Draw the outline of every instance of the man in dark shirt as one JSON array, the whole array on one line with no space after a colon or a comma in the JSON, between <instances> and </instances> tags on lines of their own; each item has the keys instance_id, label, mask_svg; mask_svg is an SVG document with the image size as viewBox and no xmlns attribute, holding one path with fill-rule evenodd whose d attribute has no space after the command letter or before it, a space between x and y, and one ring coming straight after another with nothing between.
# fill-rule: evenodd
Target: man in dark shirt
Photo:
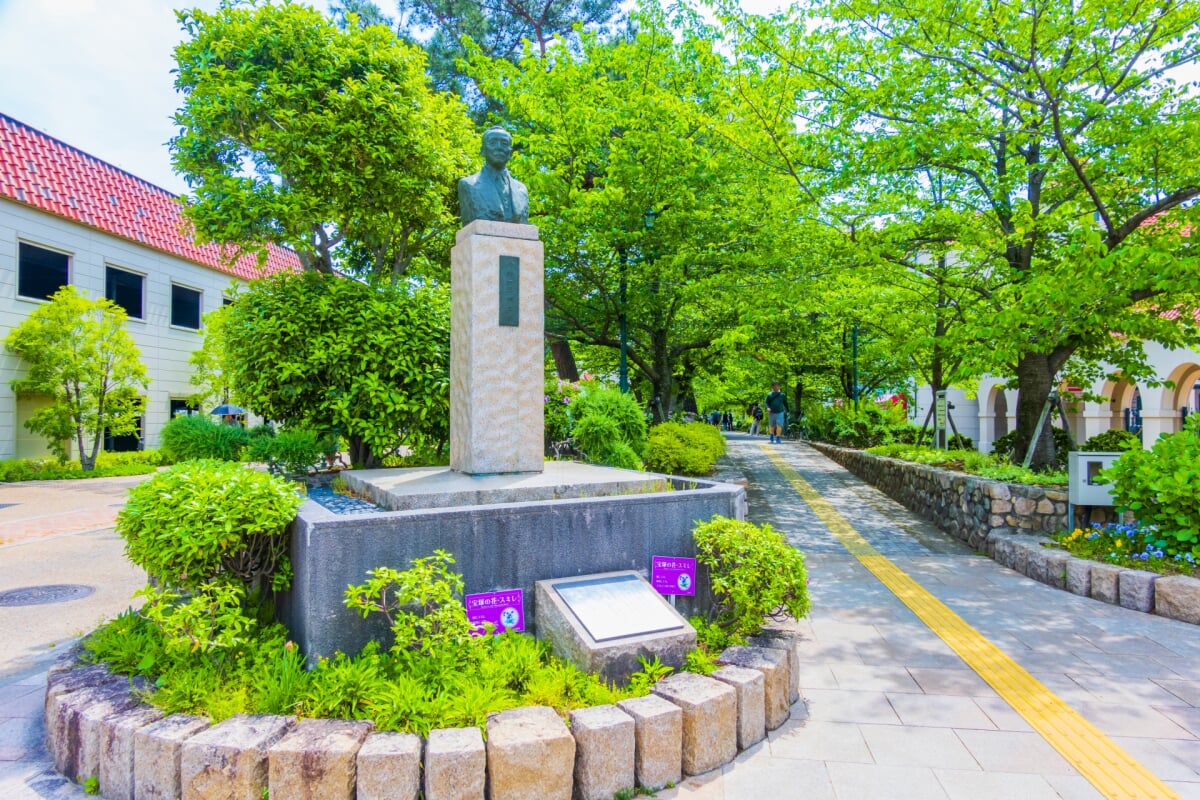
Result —
<instances>
[{"instance_id":1,"label":"man in dark shirt","mask_svg":"<svg viewBox=\"0 0 1200 800\"><path fill-rule=\"evenodd\" d=\"M786 395L780 390L779 382L773 382L772 391L766 396L765 405L768 415L768 429L771 443L781 443L784 426L786 422L786 415L790 410Z\"/></svg>"}]
</instances>

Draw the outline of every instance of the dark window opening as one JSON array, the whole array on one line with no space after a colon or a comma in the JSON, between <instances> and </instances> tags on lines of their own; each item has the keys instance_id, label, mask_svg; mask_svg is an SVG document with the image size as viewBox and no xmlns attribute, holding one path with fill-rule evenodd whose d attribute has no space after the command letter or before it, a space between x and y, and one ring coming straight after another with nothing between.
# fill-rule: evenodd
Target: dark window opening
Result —
<instances>
[{"instance_id":1,"label":"dark window opening","mask_svg":"<svg viewBox=\"0 0 1200 800\"><path fill-rule=\"evenodd\" d=\"M106 298L124 309L130 318L140 319L144 318L143 307L143 289L144 279L141 275L112 267L106 267L106 283L105 294Z\"/></svg>"},{"instance_id":2,"label":"dark window opening","mask_svg":"<svg viewBox=\"0 0 1200 800\"><path fill-rule=\"evenodd\" d=\"M105 431L103 447L105 452L133 452L141 449L143 419L139 416L136 420L136 431L130 434L115 436L107 430Z\"/></svg>"},{"instance_id":3,"label":"dark window opening","mask_svg":"<svg viewBox=\"0 0 1200 800\"><path fill-rule=\"evenodd\" d=\"M19 243L18 294L23 297L47 300L59 289L69 283L69 256L22 242Z\"/></svg>"},{"instance_id":4,"label":"dark window opening","mask_svg":"<svg viewBox=\"0 0 1200 800\"><path fill-rule=\"evenodd\" d=\"M173 284L171 300L171 324L175 326L194 329L198 330L201 326L201 292L181 286Z\"/></svg>"},{"instance_id":5,"label":"dark window opening","mask_svg":"<svg viewBox=\"0 0 1200 800\"><path fill-rule=\"evenodd\" d=\"M169 415L171 419L181 415L189 415L199 413L199 411L191 407L186 399L175 399L173 398L169 400Z\"/></svg>"}]
</instances>

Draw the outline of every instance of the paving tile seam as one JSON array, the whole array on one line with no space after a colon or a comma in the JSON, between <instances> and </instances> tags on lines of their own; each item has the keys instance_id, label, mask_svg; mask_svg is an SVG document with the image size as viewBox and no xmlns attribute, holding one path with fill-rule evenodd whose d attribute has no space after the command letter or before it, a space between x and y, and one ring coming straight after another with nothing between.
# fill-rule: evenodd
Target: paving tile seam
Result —
<instances>
[{"instance_id":1,"label":"paving tile seam","mask_svg":"<svg viewBox=\"0 0 1200 800\"><path fill-rule=\"evenodd\" d=\"M1106 797L1139 800L1159 798L1180 800L1178 794L990 641L875 548L855 528L771 446L759 444L760 449L834 537L950 647L1053 747Z\"/></svg>"}]
</instances>

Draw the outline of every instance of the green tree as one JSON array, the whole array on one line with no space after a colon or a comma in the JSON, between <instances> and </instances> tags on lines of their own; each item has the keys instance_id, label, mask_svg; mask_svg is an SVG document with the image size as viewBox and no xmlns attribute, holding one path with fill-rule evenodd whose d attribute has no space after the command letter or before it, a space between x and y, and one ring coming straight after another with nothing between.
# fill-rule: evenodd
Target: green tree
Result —
<instances>
[{"instance_id":1,"label":"green tree","mask_svg":"<svg viewBox=\"0 0 1200 800\"><path fill-rule=\"evenodd\" d=\"M518 65L477 57L471 68L486 93L502 101L521 148L512 169L529 184L533 217L546 242L547 332L550 337L619 351L622 315L626 318L628 362L657 415L669 417L680 398L689 392L690 373L737 314L735 298L747 282L779 277L793 268L781 253L796 239L787 210L779 207L778 179L746 164L711 127L712 98L721 91L724 65L712 40L700 34L678 40L653 7L641 14L639 32L607 43L585 35L579 49L553 44L544 59L532 51Z\"/></svg>"},{"instance_id":2,"label":"green tree","mask_svg":"<svg viewBox=\"0 0 1200 800\"><path fill-rule=\"evenodd\" d=\"M204 315L203 339L202 346L190 354L189 361L193 368L188 382L197 389L187 400L190 407L202 410L209 406L229 403L232 391L229 374L228 353L226 346L225 323L228 316L228 305L224 305Z\"/></svg>"},{"instance_id":3,"label":"green tree","mask_svg":"<svg viewBox=\"0 0 1200 800\"><path fill-rule=\"evenodd\" d=\"M306 269L332 273L344 249L351 255L349 261L375 280L394 280L441 260L457 227L452 190L456 179L467 172L476 139L462 103L452 96L435 93L427 86L425 54L379 25L340 30L318 11L300 5L232 2L209 14L197 8L177 13L189 38L176 48L176 88L186 96L174 119L182 131L170 143L173 162L195 192L185 211L201 238L253 251L272 241L295 249Z\"/></svg>"},{"instance_id":4,"label":"green tree","mask_svg":"<svg viewBox=\"0 0 1200 800\"><path fill-rule=\"evenodd\" d=\"M850 0L822 5L811 12L832 24L812 25L804 15L753 21L745 29L762 59L803 87L791 112L811 122L795 138L790 153L819 139L837 171L862 201L859 208L883 224L915 208L932 208L935 197L909 177L922 173L957 187L943 199L957 220L946 238L963 268L948 277L976 296L976 312L961 319L946 341L963 352L966 371L1015 375L1018 385L1017 452L1024 454L1050 391L1070 358L1106 362L1132 376L1148 372L1140 342L1152 339L1174 347L1200 339L1190 314L1171 321L1160 312L1192 299L1200 289L1200 273L1186 233L1196 223L1197 207L1186 203L1200 193L1200 99L1169 76L1200 55L1200 3L1079 2L987 4L922 0L903 4L885 0ZM1048 426L1036 444L1034 466L1046 467L1056 459Z\"/></svg>"},{"instance_id":5,"label":"green tree","mask_svg":"<svg viewBox=\"0 0 1200 800\"><path fill-rule=\"evenodd\" d=\"M90 300L71 286L64 286L51 297L50 302L37 308L5 338L5 347L24 361L28 369L25 377L13 380L10 385L17 395L50 397L53 403L35 412L25 424L30 431L43 436L60 459L66 460L69 441L75 444L83 471L92 471L106 431L118 436L135 433L143 402L139 392L148 386L147 374L134 341L125 329L126 311L106 299Z\"/></svg>"},{"instance_id":6,"label":"green tree","mask_svg":"<svg viewBox=\"0 0 1200 800\"><path fill-rule=\"evenodd\" d=\"M448 439L449 393L449 297L445 289L386 284L374 287L348 278L311 273L283 274L257 280L228 307L224 326L228 373L235 400L267 418L323 434L346 437L352 462L358 466L376 466L402 444L440 451Z\"/></svg>"}]
</instances>

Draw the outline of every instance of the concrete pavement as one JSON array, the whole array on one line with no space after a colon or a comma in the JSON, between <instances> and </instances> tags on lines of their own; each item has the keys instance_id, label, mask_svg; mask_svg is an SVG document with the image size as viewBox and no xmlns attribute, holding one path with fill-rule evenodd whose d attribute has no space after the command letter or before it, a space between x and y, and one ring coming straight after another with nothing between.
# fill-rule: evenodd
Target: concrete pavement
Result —
<instances>
[{"instance_id":1,"label":"concrete pavement","mask_svg":"<svg viewBox=\"0 0 1200 800\"><path fill-rule=\"evenodd\" d=\"M838 511L873 548L998 647L1167 786L1165 793L1126 796L1200 798L1200 628L1111 606L1049 588L999 566L932 528L808 447L791 442L764 449L765 438L731 434L730 461L748 477L750 518L772 524L808 555L813 612L801 625L801 697L786 725L726 767L657 794L665 800L771 800L775 798L1029 800L1118 796L1098 790L947 644L854 556L786 479L771 457L781 458ZM0 608L0 675L0 733L0 799L83 797L48 771L40 745L40 701L45 666L13 667L10 660L38 650L40 640L27 625L4 624L11 609ZM45 555L35 558L15 554L30 545L0 547L0 591L7 585L10 562L33 582L87 582L82 574L62 572L75 563L85 570L119 547L110 533L44 538ZM41 607L41 617L71 619L81 630L91 627L97 615L121 611L129 596L119 582L141 583L137 574L121 576L114 594ZM116 567L96 569L93 575L112 574Z\"/></svg>"}]
</instances>

